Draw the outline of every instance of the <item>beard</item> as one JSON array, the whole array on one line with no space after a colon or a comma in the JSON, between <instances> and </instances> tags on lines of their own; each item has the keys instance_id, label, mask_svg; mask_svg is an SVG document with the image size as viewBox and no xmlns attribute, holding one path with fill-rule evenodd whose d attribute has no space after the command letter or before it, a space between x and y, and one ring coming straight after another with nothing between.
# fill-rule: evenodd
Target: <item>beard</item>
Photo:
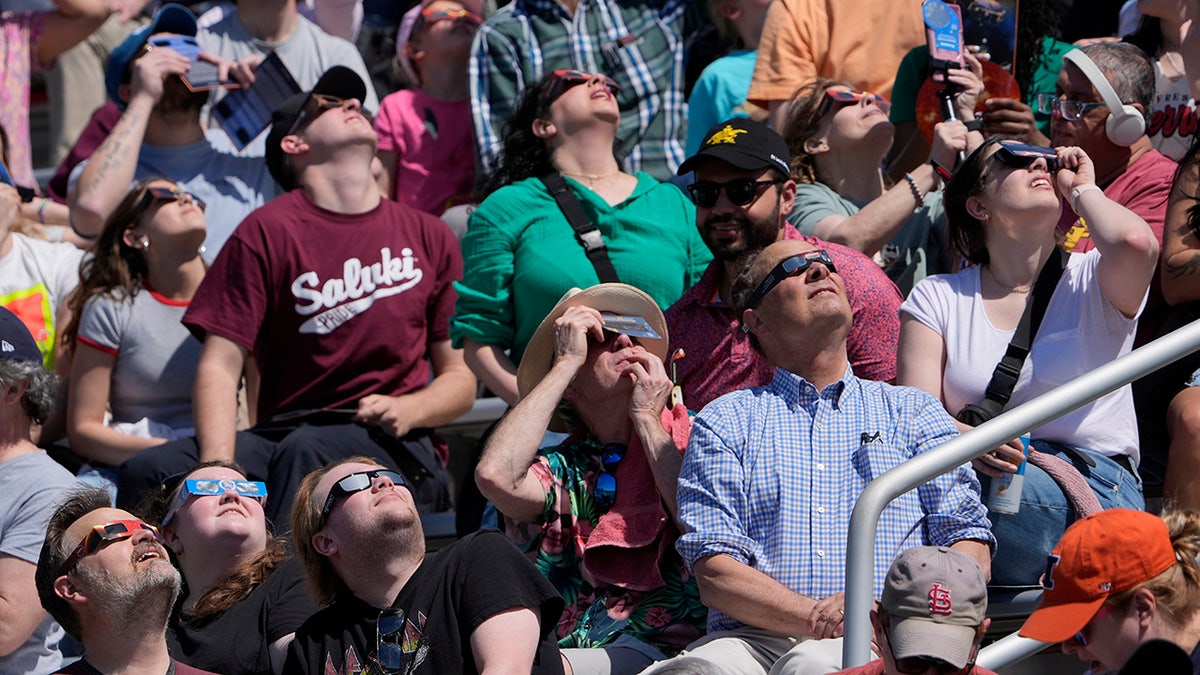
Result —
<instances>
[{"instance_id":1,"label":"beard","mask_svg":"<svg viewBox=\"0 0 1200 675\"><path fill-rule=\"evenodd\" d=\"M77 568L77 573L88 595L97 606L104 608L104 613L113 618L113 623L121 626L142 625L165 625L173 605L181 590L182 584L180 573L170 562L164 550L161 558L147 565L140 566L135 562L146 550L145 546L136 548L131 559L134 569L134 574L118 575L107 569L97 569L82 565Z\"/></svg>"},{"instance_id":2,"label":"beard","mask_svg":"<svg viewBox=\"0 0 1200 675\"><path fill-rule=\"evenodd\" d=\"M160 114L167 116L196 112L200 111L207 102L210 94L205 91L193 92L186 87L179 76L167 77L164 83L164 89L162 97L157 104L157 109Z\"/></svg>"},{"instance_id":3,"label":"beard","mask_svg":"<svg viewBox=\"0 0 1200 675\"><path fill-rule=\"evenodd\" d=\"M712 215L701 224L700 233L705 243L717 259L728 262L735 260L748 251L758 250L770 245L778 239L781 226L779 199L771 211L763 217L753 218L738 214L728 214ZM719 238L715 231L717 227L729 224L737 225L741 228L740 237L732 240Z\"/></svg>"}]
</instances>

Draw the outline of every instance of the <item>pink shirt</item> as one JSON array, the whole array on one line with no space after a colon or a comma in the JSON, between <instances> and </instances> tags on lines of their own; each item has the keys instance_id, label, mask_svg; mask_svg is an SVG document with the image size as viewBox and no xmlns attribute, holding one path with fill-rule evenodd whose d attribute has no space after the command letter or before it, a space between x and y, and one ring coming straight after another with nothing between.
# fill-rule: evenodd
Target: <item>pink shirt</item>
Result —
<instances>
[{"instance_id":1,"label":"pink shirt","mask_svg":"<svg viewBox=\"0 0 1200 675\"><path fill-rule=\"evenodd\" d=\"M375 124L379 138L378 150L395 152L397 157L392 188L392 198L411 207L439 216L449 207L470 202L474 180L474 143L469 99L444 101L432 98L417 89L397 91L383 99Z\"/></svg>"},{"instance_id":2,"label":"pink shirt","mask_svg":"<svg viewBox=\"0 0 1200 675\"><path fill-rule=\"evenodd\" d=\"M7 163L12 179L19 185L36 187L32 164L29 118L30 108L30 73L33 66L34 47L40 39L48 13L17 13L5 12L0 14L0 50L3 60L0 71L0 122L8 136ZM50 64L37 63L39 69L46 69Z\"/></svg>"},{"instance_id":3,"label":"pink shirt","mask_svg":"<svg viewBox=\"0 0 1200 675\"><path fill-rule=\"evenodd\" d=\"M682 347L687 355L675 363L686 404L690 410L698 410L714 399L733 390L763 385L772 381L775 369L762 354L754 350L741 328L737 312L721 301L718 292L722 263L715 259L700 278L666 313L671 352ZM899 309L902 299L897 287L874 261L859 252L843 246L800 234L791 224L785 225L785 239L801 239L828 252L844 281L853 317L847 340L848 357L855 375L865 379L889 381L896 377L895 357L899 332Z\"/></svg>"}]
</instances>

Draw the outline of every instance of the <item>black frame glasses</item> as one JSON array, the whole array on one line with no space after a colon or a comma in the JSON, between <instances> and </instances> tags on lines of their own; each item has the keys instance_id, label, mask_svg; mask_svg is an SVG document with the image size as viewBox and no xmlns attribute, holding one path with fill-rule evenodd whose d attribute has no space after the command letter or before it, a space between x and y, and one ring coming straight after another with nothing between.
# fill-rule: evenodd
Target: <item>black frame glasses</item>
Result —
<instances>
[{"instance_id":1,"label":"black frame glasses","mask_svg":"<svg viewBox=\"0 0 1200 675\"><path fill-rule=\"evenodd\" d=\"M334 505L340 499L371 488L375 479L382 476L390 479L394 485L407 486L407 480L398 472L384 468L352 473L337 481L330 489L319 516L319 529L324 526Z\"/></svg>"},{"instance_id":2,"label":"black frame glasses","mask_svg":"<svg viewBox=\"0 0 1200 675\"><path fill-rule=\"evenodd\" d=\"M1056 110L1063 119L1069 121L1078 121L1086 111L1107 106L1105 102L1084 102L1060 97L1055 94L1042 92L1036 95L1034 102L1033 111L1043 115L1052 115Z\"/></svg>"},{"instance_id":3,"label":"black frame glasses","mask_svg":"<svg viewBox=\"0 0 1200 675\"><path fill-rule=\"evenodd\" d=\"M612 96L616 97L621 89L618 83L610 77L601 73L589 73L575 69L562 69L554 71L552 78L547 84L542 93L539 106L542 110L546 109L569 89L597 78L601 79Z\"/></svg>"},{"instance_id":4,"label":"black frame glasses","mask_svg":"<svg viewBox=\"0 0 1200 675\"><path fill-rule=\"evenodd\" d=\"M772 269L760 283L746 305L746 309L756 309L765 296L786 279L806 273L813 263L820 263L827 269L830 274L837 272L835 265L826 251L822 249L815 249L785 258ZM748 326L742 325L743 332L749 332Z\"/></svg>"},{"instance_id":5,"label":"black frame glasses","mask_svg":"<svg viewBox=\"0 0 1200 675\"><path fill-rule=\"evenodd\" d=\"M602 472L598 474L595 486L593 490L593 498L598 507L605 510L609 509L615 501L617 486L615 474L617 468L627 450L627 444L611 443L603 447L600 454L600 460Z\"/></svg>"},{"instance_id":6,"label":"black frame glasses","mask_svg":"<svg viewBox=\"0 0 1200 675\"><path fill-rule=\"evenodd\" d=\"M158 528L139 519L121 519L94 526L81 541L59 568L58 575L68 574L74 566L82 559L96 552L103 544L131 537L141 530L150 531L161 544L162 540Z\"/></svg>"},{"instance_id":7,"label":"black frame glasses","mask_svg":"<svg viewBox=\"0 0 1200 675\"><path fill-rule=\"evenodd\" d=\"M700 181L688 185L687 189L695 205L701 208L713 208L716 204L722 191L734 206L745 206L751 204L759 197L766 186L782 184L787 182L783 179L757 180L749 178L743 178L724 182Z\"/></svg>"}]
</instances>

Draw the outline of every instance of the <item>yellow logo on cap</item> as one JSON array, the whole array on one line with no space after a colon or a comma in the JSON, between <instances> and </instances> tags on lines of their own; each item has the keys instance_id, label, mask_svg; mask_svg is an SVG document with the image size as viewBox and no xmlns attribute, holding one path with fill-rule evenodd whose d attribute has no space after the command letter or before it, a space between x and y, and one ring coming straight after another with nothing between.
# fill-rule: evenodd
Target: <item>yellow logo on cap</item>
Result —
<instances>
[{"instance_id":1,"label":"yellow logo on cap","mask_svg":"<svg viewBox=\"0 0 1200 675\"><path fill-rule=\"evenodd\" d=\"M744 129L733 129L731 125L726 125L723 129L713 134L706 144L711 145L722 143L735 144L737 136L748 131Z\"/></svg>"}]
</instances>

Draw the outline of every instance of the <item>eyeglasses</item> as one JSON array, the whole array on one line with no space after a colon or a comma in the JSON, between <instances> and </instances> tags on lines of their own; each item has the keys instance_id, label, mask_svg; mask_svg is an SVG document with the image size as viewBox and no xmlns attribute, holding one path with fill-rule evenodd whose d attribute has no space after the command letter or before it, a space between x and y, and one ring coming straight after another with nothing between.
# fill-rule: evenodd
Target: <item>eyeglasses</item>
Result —
<instances>
[{"instance_id":1,"label":"eyeglasses","mask_svg":"<svg viewBox=\"0 0 1200 675\"><path fill-rule=\"evenodd\" d=\"M343 107L349 99L316 93L312 93L309 97L296 119L289 128L285 135L291 135L301 128L326 111Z\"/></svg>"},{"instance_id":2,"label":"eyeglasses","mask_svg":"<svg viewBox=\"0 0 1200 675\"><path fill-rule=\"evenodd\" d=\"M444 20L459 21L477 26L482 23L482 17L465 9L441 9L427 8L419 14L412 31L414 35L418 33L427 26Z\"/></svg>"},{"instance_id":3,"label":"eyeglasses","mask_svg":"<svg viewBox=\"0 0 1200 675\"><path fill-rule=\"evenodd\" d=\"M374 661L385 674L409 672L414 664L410 662L413 658L420 659L422 650L427 650L427 638L413 627L406 619L405 610L397 608L389 608L380 613L376 626L377 639Z\"/></svg>"},{"instance_id":4,"label":"eyeglasses","mask_svg":"<svg viewBox=\"0 0 1200 675\"><path fill-rule=\"evenodd\" d=\"M900 658L896 658L890 634L890 626L885 628L885 634L887 634L888 647L897 671L905 675L920 675L932 670L940 675L961 675L971 672L974 667L974 656L961 668L941 659L919 656Z\"/></svg>"},{"instance_id":5,"label":"eyeglasses","mask_svg":"<svg viewBox=\"0 0 1200 675\"><path fill-rule=\"evenodd\" d=\"M775 266L761 282L748 302L745 308L750 309L757 308L765 296L786 279L804 274L814 263L820 263L831 273L836 273L836 267L826 251L819 248L786 258ZM742 331L749 333L749 328L743 324Z\"/></svg>"},{"instance_id":6,"label":"eyeglasses","mask_svg":"<svg viewBox=\"0 0 1200 675\"><path fill-rule=\"evenodd\" d=\"M1090 641L1086 632L1093 623L1107 616L1115 611L1116 607L1112 605L1103 605L1096 613L1072 638L1080 647L1087 647Z\"/></svg>"},{"instance_id":7,"label":"eyeglasses","mask_svg":"<svg viewBox=\"0 0 1200 675\"><path fill-rule=\"evenodd\" d=\"M206 203L191 193L177 188L148 187L134 210L133 217L129 220L134 223L151 206L158 203L168 203L172 201L183 203L191 202L203 212L206 208Z\"/></svg>"},{"instance_id":8,"label":"eyeglasses","mask_svg":"<svg viewBox=\"0 0 1200 675\"><path fill-rule=\"evenodd\" d=\"M589 73L573 69L554 70L552 78L542 93L540 107L546 109L567 91L577 85L599 78L610 93L615 97L619 93L620 88L616 81L606 75Z\"/></svg>"},{"instance_id":9,"label":"eyeglasses","mask_svg":"<svg viewBox=\"0 0 1200 675\"><path fill-rule=\"evenodd\" d=\"M377 477L387 477L394 485L407 486L407 480L400 474L392 470L380 468L375 470L353 473L339 480L331 487L320 514L319 521L319 527L323 527L326 522L333 507L339 499L370 488Z\"/></svg>"},{"instance_id":10,"label":"eyeglasses","mask_svg":"<svg viewBox=\"0 0 1200 675\"><path fill-rule=\"evenodd\" d=\"M1086 111L1107 105L1102 102L1083 102L1059 97L1051 93L1037 93L1033 108L1035 112L1045 115L1052 115L1056 109L1063 119L1069 121L1078 121Z\"/></svg>"},{"instance_id":11,"label":"eyeglasses","mask_svg":"<svg viewBox=\"0 0 1200 675\"><path fill-rule=\"evenodd\" d=\"M1007 167L1024 169L1029 167L1039 159L1044 159L1048 172L1053 173L1058 170L1058 160L1056 151L1052 148L1025 144L1012 140L1002 140L997 143L997 150L988 158L998 160ZM986 178L987 173L983 173L980 178Z\"/></svg>"},{"instance_id":12,"label":"eyeglasses","mask_svg":"<svg viewBox=\"0 0 1200 675\"><path fill-rule=\"evenodd\" d=\"M890 105L887 100L877 94L856 89L829 88L824 91L824 95L814 118L814 123L821 119L836 105L840 106L858 104L861 100L866 99L874 104L886 113L890 110Z\"/></svg>"},{"instance_id":13,"label":"eyeglasses","mask_svg":"<svg viewBox=\"0 0 1200 675\"><path fill-rule=\"evenodd\" d=\"M594 501L602 509L606 510L612 506L615 500L617 486L615 472L627 449L626 444L611 443L604 446L601 451L600 458L602 470L597 479L593 494Z\"/></svg>"},{"instance_id":14,"label":"eyeglasses","mask_svg":"<svg viewBox=\"0 0 1200 675\"><path fill-rule=\"evenodd\" d=\"M261 504L266 501L267 489L264 482L232 479L192 479L186 480L180 489L176 498L162 520L162 526L166 526L171 522L177 511L192 495L199 496L220 496L232 491L242 497L255 499Z\"/></svg>"},{"instance_id":15,"label":"eyeglasses","mask_svg":"<svg viewBox=\"0 0 1200 675\"><path fill-rule=\"evenodd\" d=\"M749 178L744 178L721 183L706 181L695 182L686 187L694 203L701 208L711 208L715 206L722 191L733 205L740 206L746 206L755 200L766 186L785 183L780 179L757 181Z\"/></svg>"},{"instance_id":16,"label":"eyeglasses","mask_svg":"<svg viewBox=\"0 0 1200 675\"><path fill-rule=\"evenodd\" d=\"M95 526L90 531L59 568L59 575L67 574L81 559L96 552L103 544L131 537L142 530L150 531L161 544L162 539L157 528L139 519L123 519Z\"/></svg>"}]
</instances>

